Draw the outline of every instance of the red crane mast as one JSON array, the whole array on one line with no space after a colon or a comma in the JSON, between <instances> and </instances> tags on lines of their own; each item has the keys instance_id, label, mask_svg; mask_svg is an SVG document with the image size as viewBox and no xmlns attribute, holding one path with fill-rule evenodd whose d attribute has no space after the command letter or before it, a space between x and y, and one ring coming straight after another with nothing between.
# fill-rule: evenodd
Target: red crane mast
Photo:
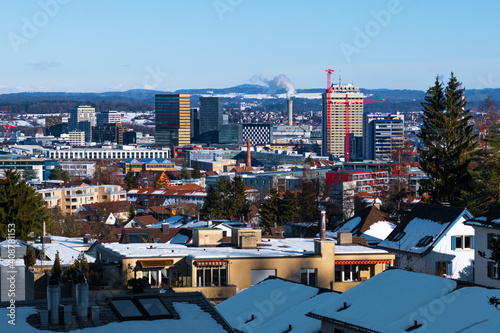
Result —
<instances>
[{"instance_id":1,"label":"red crane mast","mask_svg":"<svg viewBox=\"0 0 500 333\"><path fill-rule=\"evenodd\" d=\"M16 126L10 125L7 123L4 127L6 131L6 142L8 141L8 137L9 129L14 127Z\"/></svg>"}]
</instances>

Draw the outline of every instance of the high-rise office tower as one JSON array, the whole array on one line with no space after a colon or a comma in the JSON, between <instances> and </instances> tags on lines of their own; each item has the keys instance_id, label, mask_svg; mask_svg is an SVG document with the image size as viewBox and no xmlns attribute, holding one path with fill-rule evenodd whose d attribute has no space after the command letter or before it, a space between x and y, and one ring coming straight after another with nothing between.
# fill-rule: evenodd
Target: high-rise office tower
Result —
<instances>
[{"instance_id":1,"label":"high-rise office tower","mask_svg":"<svg viewBox=\"0 0 500 333\"><path fill-rule=\"evenodd\" d=\"M364 115L363 126L363 151L365 159L376 160L388 160L392 159L392 153L402 148L404 143L404 118L402 114L393 114L369 113Z\"/></svg>"},{"instance_id":2,"label":"high-rise office tower","mask_svg":"<svg viewBox=\"0 0 500 333\"><path fill-rule=\"evenodd\" d=\"M69 131L79 130L85 132L85 142L91 142L92 133L91 131L92 127L96 125L95 108L90 106L78 106L80 107L71 108L69 113L68 128Z\"/></svg>"},{"instance_id":3,"label":"high-rise office tower","mask_svg":"<svg viewBox=\"0 0 500 333\"><path fill-rule=\"evenodd\" d=\"M322 150L322 155L332 155L336 157L348 157L346 141L346 134L348 129L350 139L362 138L363 134L362 119L363 121L363 101L364 95L360 92L358 88L348 83L348 85L332 85L330 91L323 93Z\"/></svg>"},{"instance_id":4,"label":"high-rise office tower","mask_svg":"<svg viewBox=\"0 0 500 333\"><path fill-rule=\"evenodd\" d=\"M107 110L96 114L96 122L97 126L112 124L121 123L121 115L122 114L117 111L111 111Z\"/></svg>"},{"instance_id":5,"label":"high-rise office tower","mask_svg":"<svg viewBox=\"0 0 500 333\"><path fill-rule=\"evenodd\" d=\"M219 131L221 126L223 122L223 97L199 97L200 107L200 134L211 131Z\"/></svg>"},{"instance_id":6,"label":"high-rise office tower","mask_svg":"<svg viewBox=\"0 0 500 333\"><path fill-rule=\"evenodd\" d=\"M159 94L155 96L155 140L156 144L166 146L181 146L190 144L190 94Z\"/></svg>"}]
</instances>

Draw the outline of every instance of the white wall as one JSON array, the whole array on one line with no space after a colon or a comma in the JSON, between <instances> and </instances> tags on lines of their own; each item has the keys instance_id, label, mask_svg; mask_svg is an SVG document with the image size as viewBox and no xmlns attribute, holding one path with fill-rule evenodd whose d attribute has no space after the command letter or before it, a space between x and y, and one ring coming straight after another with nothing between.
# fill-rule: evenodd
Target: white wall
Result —
<instances>
[{"instance_id":1,"label":"white wall","mask_svg":"<svg viewBox=\"0 0 500 333\"><path fill-rule=\"evenodd\" d=\"M476 237L475 264L474 282L486 286L488 286L500 289L500 280L493 279L488 277L487 270L487 262L491 260L486 259L491 255L491 250L488 250L487 245L487 233L493 233L500 234L500 230L496 229L480 227L475 227ZM478 251L486 252L485 253L486 258L482 258L482 257L478 255Z\"/></svg>"}]
</instances>

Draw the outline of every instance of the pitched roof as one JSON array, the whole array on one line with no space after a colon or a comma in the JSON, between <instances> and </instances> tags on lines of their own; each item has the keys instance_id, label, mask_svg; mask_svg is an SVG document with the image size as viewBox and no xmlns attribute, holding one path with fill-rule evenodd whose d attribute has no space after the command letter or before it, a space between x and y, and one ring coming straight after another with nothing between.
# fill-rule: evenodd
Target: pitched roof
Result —
<instances>
[{"instance_id":1,"label":"pitched roof","mask_svg":"<svg viewBox=\"0 0 500 333\"><path fill-rule=\"evenodd\" d=\"M500 325L500 317L496 308L488 302L488 297L500 297L500 290L475 287L468 287L456 289L457 283L452 280L427 274L410 272L396 269L391 269L377 275L340 295L334 295L331 300L317 307L308 316L333 324L337 327L347 327L349 331L376 332L408 332L416 320L421 326L410 331L415 332L497 332Z\"/></svg>"},{"instance_id":2,"label":"pitched roof","mask_svg":"<svg viewBox=\"0 0 500 333\"><path fill-rule=\"evenodd\" d=\"M377 244L384 240L393 230L397 225L391 222L389 216L373 205L364 209L354 216L338 226L333 230L336 231L351 232L354 237L364 237L368 243Z\"/></svg>"},{"instance_id":3,"label":"pitched roof","mask_svg":"<svg viewBox=\"0 0 500 333\"><path fill-rule=\"evenodd\" d=\"M180 228L169 228L167 233L163 233L161 228L123 228L121 236L119 243L125 244L136 243L154 243L154 239L158 239L160 243L167 243L175 237L180 230Z\"/></svg>"},{"instance_id":4,"label":"pitched roof","mask_svg":"<svg viewBox=\"0 0 500 333\"><path fill-rule=\"evenodd\" d=\"M216 308L235 330L242 332L286 332L291 324L294 332L308 332L315 333L321 331L321 322L315 320L311 318L306 317L306 314L325 302L330 301L340 294L333 292L323 292L318 288L305 285L273 277L265 280L247 289L246 289L217 305ZM274 299L275 295L280 295L279 301L273 303L273 307L272 316L260 311L254 304L267 304L265 300Z\"/></svg>"},{"instance_id":5,"label":"pitched roof","mask_svg":"<svg viewBox=\"0 0 500 333\"><path fill-rule=\"evenodd\" d=\"M484 214L480 216L471 218L471 219L466 222L467 225L476 226L480 226L489 228L500 229L500 204L493 207L488 211Z\"/></svg>"},{"instance_id":6,"label":"pitched roof","mask_svg":"<svg viewBox=\"0 0 500 333\"><path fill-rule=\"evenodd\" d=\"M145 227L149 226L147 225L152 225L158 223L158 221L151 215L145 215L141 216L137 216L133 219L140 223Z\"/></svg>"},{"instance_id":7,"label":"pitched roof","mask_svg":"<svg viewBox=\"0 0 500 333\"><path fill-rule=\"evenodd\" d=\"M413 252L421 254L429 251L436 245L440 238L462 215L467 220L473 216L464 208L420 203L413 208L403 220L389 235L384 241L379 244L380 247L401 251Z\"/></svg>"},{"instance_id":8,"label":"pitched roof","mask_svg":"<svg viewBox=\"0 0 500 333\"><path fill-rule=\"evenodd\" d=\"M104 212L102 211L111 212L128 212L130 208L130 203L126 200L124 201L105 202L99 203L94 203L86 204L82 205L86 211L99 212Z\"/></svg>"}]
</instances>

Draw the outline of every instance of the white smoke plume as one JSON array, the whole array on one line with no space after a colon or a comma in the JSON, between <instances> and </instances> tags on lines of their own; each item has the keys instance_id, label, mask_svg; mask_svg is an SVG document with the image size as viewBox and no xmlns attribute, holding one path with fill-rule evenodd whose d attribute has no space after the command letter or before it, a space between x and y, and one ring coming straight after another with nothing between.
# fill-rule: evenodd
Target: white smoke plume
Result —
<instances>
[{"instance_id":1,"label":"white smoke plume","mask_svg":"<svg viewBox=\"0 0 500 333\"><path fill-rule=\"evenodd\" d=\"M268 94L275 94L280 88L284 88L287 92L287 96L288 98L296 93L296 90L293 84L284 74L280 74L271 80L264 78L260 76L255 76L250 79L251 82L258 83L264 83L268 88Z\"/></svg>"}]
</instances>

